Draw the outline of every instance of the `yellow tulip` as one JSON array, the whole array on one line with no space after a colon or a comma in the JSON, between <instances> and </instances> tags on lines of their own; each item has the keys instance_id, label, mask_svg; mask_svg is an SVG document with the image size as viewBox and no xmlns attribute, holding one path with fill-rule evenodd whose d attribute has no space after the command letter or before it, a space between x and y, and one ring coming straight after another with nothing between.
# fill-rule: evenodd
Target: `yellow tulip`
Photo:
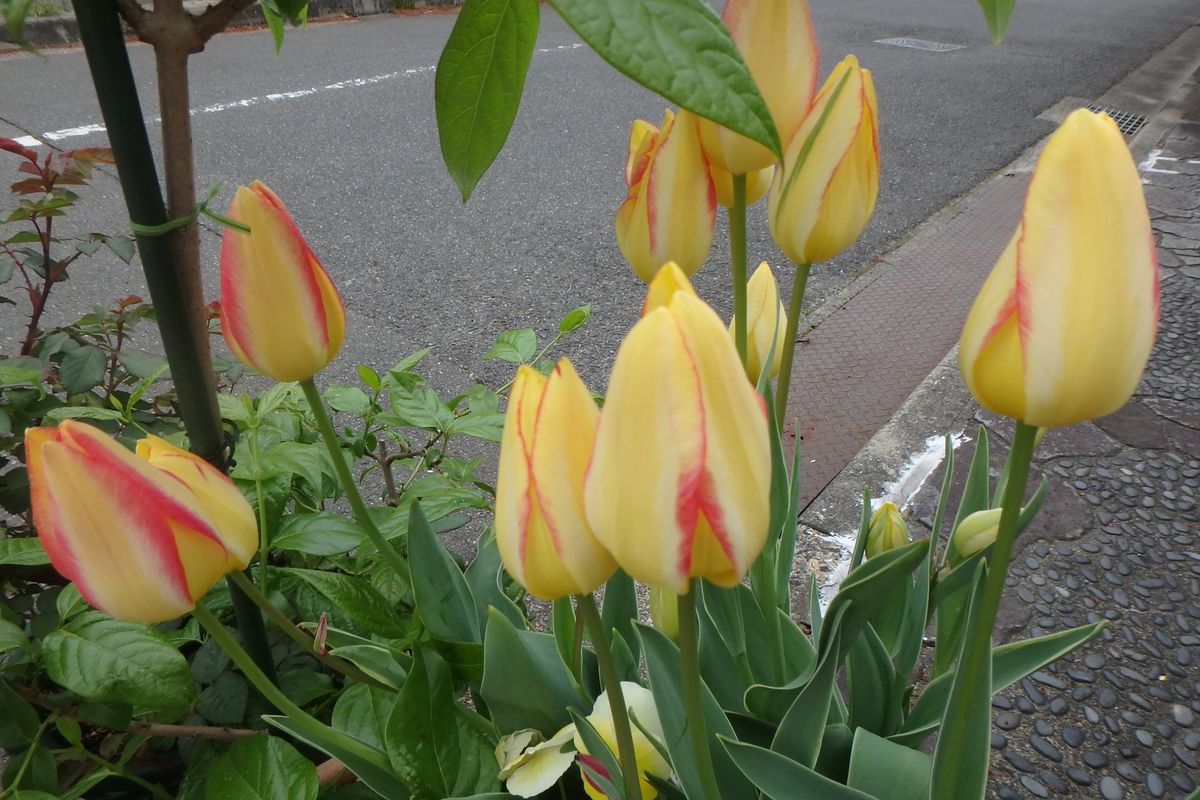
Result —
<instances>
[{"instance_id":1,"label":"yellow tulip","mask_svg":"<svg viewBox=\"0 0 1200 800\"><path fill-rule=\"evenodd\" d=\"M736 584L762 549L769 524L770 458L765 404L746 377L727 330L715 312L694 294L678 267L668 263L650 285L649 294L656 297L622 343L615 360L585 485L585 512L598 539L632 578L682 595L689 590L689 578L700 576L726 588ZM677 287L671 292L656 292L659 283Z\"/></svg>"},{"instance_id":2,"label":"yellow tulip","mask_svg":"<svg viewBox=\"0 0 1200 800\"><path fill-rule=\"evenodd\" d=\"M779 298L777 284L772 271L766 262L762 262L749 280L747 288L747 350L746 369L749 379L757 385L764 363L774 345L774 352L769 367L769 376L778 377L781 366L786 335L787 316L786 310ZM736 320L731 320L728 330L732 336Z\"/></svg>"},{"instance_id":3,"label":"yellow tulip","mask_svg":"<svg viewBox=\"0 0 1200 800\"><path fill-rule=\"evenodd\" d=\"M576 755L573 749L562 750L576 736L576 728L573 723L564 727L548 740L531 743L542 738L538 731L527 729L502 737L496 748L496 757L501 767L498 777L505 782L505 788L511 795L527 798L537 797L557 783L559 779L574 764Z\"/></svg>"},{"instance_id":4,"label":"yellow tulip","mask_svg":"<svg viewBox=\"0 0 1200 800\"><path fill-rule=\"evenodd\" d=\"M1079 109L1048 140L1030 181L1020 225L982 288L968 316L959 345L959 367L967 386L985 408L1039 427L1063 426L1115 412L1130 398L1150 355L1157 325L1158 283L1155 247L1138 173L1116 124L1105 115Z\"/></svg>"},{"instance_id":5,"label":"yellow tulip","mask_svg":"<svg viewBox=\"0 0 1200 800\"><path fill-rule=\"evenodd\" d=\"M861 69L852 54L835 67L816 99L810 114L786 147L782 169L776 173L769 200L769 228L778 246L793 262L806 264L829 259L847 247L859 236L871 216L878 192L879 156L876 96L869 70Z\"/></svg>"},{"instance_id":6,"label":"yellow tulip","mask_svg":"<svg viewBox=\"0 0 1200 800\"><path fill-rule=\"evenodd\" d=\"M631 128L625 175L629 195L617 210L615 221L616 237L623 256L642 280L649 282L664 263L675 260L690 276L702 266L711 247L715 221L715 193L708 166L700 149L695 117L685 110L675 114L667 109L661 130L642 120L636 120Z\"/></svg>"},{"instance_id":7,"label":"yellow tulip","mask_svg":"<svg viewBox=\"0 0 1200 800\"><path fill-rule=\"evenodd\" d=\"M151 435L138 443L136 456L95 427L67 419L56 428L27 428L25 438L33 516L38 535L55 569L74 582L85 600L113 617L151 623L172 619L188 612L219 578L231 571L245 568L257 549L258 535L254 513L243 495L226 476L199 457Z\"/></svg>"},{"instance_id":8,"label":"yellow tulip","mask_svg":"<svg viewBox=\"0 0 1200 800\"><path fill-rule=\"evenodd\" d=\"M635 758L639 773L639 787L642 800L653 800L659 794L645 777L651 775L666 779L671 775L671 767L644 732L642 727L660 741L664 741L664 735L659 716L651 691L633 682L621 681L621 688L630 717L636 718L641 727L631 724ZM604 691L596 700L592 712L586 718L600 736L613 752L617 751L615 727L608 692ZM592 800L606 800L606 796L595 787L584 773L584 790ZM577 732L574 738L575 746L583 757L588 757L588 752L581 737ZM592 767L603 770L599 763L593 760Z\"/></svg>"},{"instance_id":9,"label":"yellow tulip","mask_svg":"<svg viewBox=\"0 0 1200 800\"><path fill-rule=\"evenodd\" d=\"M773 164L763 169L746 174L746 191L745 203L748 207L759 201L767 192L770 187L776 169ZM714 183L717 202L728 209L734 205L733 176L728 172L718 167L710 165L710 173Z\"/></svg>"},{"instance_id":10,"label":"yellow tulip","mask_svg":"<svg viewBox=\"0 0 1200 800\"><path fill-rule=\"evenodd\" d=\"M803 0L727 0L722 17L764 99L782 142L786 143L800 126L810 108L816 88L819 51L807 2ZM770 150L705 118L700 124L700 135L704 150L711 163L731 174L749 174L773 164L777 159Z\"/></svg>"},{"instance_id":11,"label":"yellow tulip","mask_svg":"<svg viewBox=\"0 0 1200 800\"><path fill-rule=\"evenodd\" d=\"M910 539L908 529L898 508L892 502L884 502L875 510L870 519L865 547L865 554L868 559L908 544Z\"/></svg>"},{"instance_id":12,"label":"yellow tulip","mask_svg":"<svg viewBox=\"0 0 1200 800\"><path fill-rule=\"evenodd\" d=\"M502 438L496 498L495 532L502 560L508 572L534 595L547 601L571 594L590 593L610 577L617 566L592 533L583 510L583 481L600 410L568 360L563 358L547 378L527 366L521 366L512 385Z\"/></svg>"},{"instance_id":13,"label":"yellow tulip","mask_svg":"<svg viewBox=\"0 0 1200 800\"><path fill-rule=\"evenodd\" d=\"M249 234L227 227L223 232L220 260L220 301L222 333L231 350L243 363L278 381L296 381L311 378L331 361L342 344L345 325L344 310L339 294L278 197L266 186L257 180L248 187L239 187L226 215L250 227Z\"/></svg>"}]
</instances>

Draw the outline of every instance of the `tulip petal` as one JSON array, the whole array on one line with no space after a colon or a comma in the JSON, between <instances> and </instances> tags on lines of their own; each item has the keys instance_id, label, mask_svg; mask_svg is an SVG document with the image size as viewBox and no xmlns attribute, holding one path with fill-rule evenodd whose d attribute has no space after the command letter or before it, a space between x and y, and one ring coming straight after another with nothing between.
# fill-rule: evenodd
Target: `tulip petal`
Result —
<instances>
[{"instance_id":1,"label":"tulip petal","mask_svg":"<svg viewBox=\"0 0 1200 800\"><path fill-rule=\"evenodd\" d=\"M519 582L526 586L526 537L530 516L535 510L529 460L536 420L537 405L545 384L545 378L529 367L521 366L511 387L501 443L496 496L495 528L498 548L503 562L509 573Z\"/></svg>"},{"instance_id":2,"label":"tulip petal","mask_svg":"<svg viewBox=\"0 0 1200 800\"><path fill-rule=\"evenodd\" d=\"M1081 110L1072 114L1048 141L1035 170L1027 195L1016 259L1019 326L1024 355L1026 405L1024 422L1042 427L1059 426L1117 411L1134 391L1152 347L1157 326L1158 288L1155 248L1140 179L1118 127L1107 115Z\"/></svg>"},{"instance_id":3,"label":"tulip petal","mask_svg":"<svg viewBox=\"0 0 1200 800\"><path fill-rule=\"evenodd\" d=\"M575 750L569 746L564 753L564 747L575 736L575 726L571 724L561 729L550 739L526 750L519 765L506 780L505 787L509 793L519 797L536 797L554 785L558 780L575 762Z\"/></svg>"},{"instance_id":4,"label":"tulip petal","mask_svg":"<svg viewBox=\"0 0 1200 800\"><path fill-rule=\"evenodd\" d=\"M667 262L653 277L649 283L642 307L642 316L661 306L668 306L672 298L676 292L684 292L695 295L694 289L691 285L686 274L673 262Z\"/></svg>"}]
</instances>

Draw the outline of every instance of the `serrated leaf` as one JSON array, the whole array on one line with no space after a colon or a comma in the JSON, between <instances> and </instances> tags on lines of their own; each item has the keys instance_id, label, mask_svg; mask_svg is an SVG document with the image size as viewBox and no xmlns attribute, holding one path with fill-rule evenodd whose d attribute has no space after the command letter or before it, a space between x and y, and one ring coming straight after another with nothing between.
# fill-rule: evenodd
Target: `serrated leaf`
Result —
<instances>
[{"instance_id":1,"label":"serrated leaf","mask_svg":"<svg viewBox=\"0 0 1200 800\"><path fill-rule=\"evenodd\" d=\"M356 523L332 512L291 513L284 518L271 542L271 548L291 550L319 556L330 556L347 552L361 545L365 537L361 527Z\"/></svg>"},{"instance_id":2,"label":"serrated leaf","mask_svg":"<svg viewBox=\"0 0 1200 800\"><path fill-rule=\"evenodd\" d=\"M88 699L100 701L122 700L146 710L185 707L195 700L195 690L186 659L150 625L113 619L98 612L85 612L43 638L42 646L47 675L58 684Z\"/></svg>"},{"instance_id":3,"label":"serrated leaf","mask_svg":"<svg viewBox=\"0 0 1200 800\"><path fill-rule=\"evenodd\" d=\"M206 795L209 800L227 800L234 797L243 800L276 800L280 798L291 800L315 800L319 789L315 765L280 737L263 735L243 738L237 741L226 752L211 763L206 780Z\"/></svg>"},{"instance_id":4,"label":"serrated leaf","mask_svg":"<svg viewBox=\"0 0 1200 800\"><path fill-rule=\"evenodd\" d=\"M68 393L75 394L89 390L101 382L105 373L107 361L106 354L98 348L90 345L78 349L65 356L60 366L59 377Z\"/></svg>"},{"instance_id":5,"label":"serrated leaf","mask_svg":"<svg viewBox=\"0 0 1200 800\"><path fill-rule=\"evenodd\" d=\"M135 253L136 247L133 239L125 236L110 236L105 239L105 245L119 258L127 264L131 261Z\"/></svg>"},{"instance_id":6,"label":"serrated leaf","mask_svg":"<svg viewBox=\"0 0 1200 800\"><path fill-rule=\"evenodd\" d=\"M494 344L484 355L484 360L499 360L516 364L524 363L534 356L537 344L536 334L532 328L523 328L504 331L498 335Z\"/></svg>"},{"instance_id":7,"label":"serrated leaf","mask_svg":"<svg viewBox=\"0 0 1200 800\"><path fill-rule=\"evenodd\" d=\"M370 411L370 398L360 389L356 387L335 386L325 391L325 400L334 411L365 415Z\"/></svg>"},{"instance_id":8,"label":"serrated leaf","mask_svg":"<svg viewBox=\"0 0 1200 800\"><path fill-rule=\"evenodd\" d=\"M435 111L443 159L465 202L480 179L503 147L517 112L538 29L539 11L537 0L465 0L439 60L435 80Z\"/></svg>"},{"instance_id":9,"label":"serrated leaf","mask_svg":"<svg viewBox=\"0 0 1200 800\"><path fill-rule=\"evenodd\" d=\"M217 725L235 725L241 723L245 717L249 693L247 684L244 678L232 672L224 672L217 677L213 684L202 690L198 698L197 711L208 720Z\"/></svg>"},{"instance_id":10,"label":"serrated leaf","mask_svg":"<svg viewBox=\"0 0 1200 800\"><path fill-rule=\"evenodd\" d=\"M403 637L406 632L387 600L367 582L348 575L318 570L296 569L281 569L283 573L295 576L347 614L364 630L387 637Z\"/></svg>"},{"instance_id":11,"label":"serrated leaf","mask_svg":"<svg viewBox=\"0 0 1200 800\"><path fill-rule=\"evenodd\" d=\"M771 115L749 71L724 25L704 0L551 0L551 5L593 50L620 72L668 100L760 143L781 158L781 145Z\"/></svg>"}]
</instances>

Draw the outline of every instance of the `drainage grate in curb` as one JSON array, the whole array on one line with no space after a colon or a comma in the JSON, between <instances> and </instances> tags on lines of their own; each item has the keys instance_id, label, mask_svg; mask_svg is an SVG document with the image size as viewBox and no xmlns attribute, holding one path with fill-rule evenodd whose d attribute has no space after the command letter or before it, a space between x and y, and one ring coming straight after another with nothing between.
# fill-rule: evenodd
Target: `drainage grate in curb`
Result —
<instances>
[{"instance_id":1,"label":"drainage grate in curb","mask_svg":"<svg viewBox=\"0 0 1200 800\"><path fill-rule=\"evenodd\" d=\"M948 52L965 48L961 45L906 37L898 37L885 39L875 40L876 43L892 46L923 50L933 52Z\"/></svg>"},{"instance_id":2,"label":"drainage grate in curb","mask_svg":"<svg viewBox=\"0 0 1200 800\"><path fill-rule=\"evenodd\" d=\"M1108 107L1101 106L1097 104L1090 104L1087 108L1091 111L1106 114L1116 122L1121 132L1127 136L1131 136L1143 127L1146 121L1146 117Z\"/></svg>"}]
</instances>

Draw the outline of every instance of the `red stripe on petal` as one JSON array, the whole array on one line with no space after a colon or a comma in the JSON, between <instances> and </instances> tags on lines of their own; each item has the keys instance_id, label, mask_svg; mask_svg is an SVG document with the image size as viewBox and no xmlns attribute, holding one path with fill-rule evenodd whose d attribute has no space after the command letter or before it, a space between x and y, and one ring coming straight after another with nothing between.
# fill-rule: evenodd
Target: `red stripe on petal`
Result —
<instances>
[{"instance_id":1,"label":"red stripe on petal","mask_svg":"<svg viewBox=\"0 0 1200 800\"><path fill-rule=\"evenodd\" d=\"M742 566L737 563L728 528L724 516L723 510L719 504L716 492L716 487L710 472L705 470L700 482L698 496L698 504L715 537L734 570L740 572Z\"/></svg>"},{"instance_id":2,"label":"red stripe on petal","mask_svg":"<svg viewBox=\"0 0 1200 800\"><path fill-rule=\"evenodd\" d=\"M680 575L686 579L690 574L697 520L700 509L700 493L704 475L707 446L706 435L706 411L703 395L700 391L701 381L693 354L677 322L672 316L688 366L694 377L697 393L696 400L699 411L698 429L696 433L700 443L698 457L695 464L685 468L680 474L675 503L676 507L676 523L679 528L680 538L677 566Z\"/></svg>"}]
</instances>

